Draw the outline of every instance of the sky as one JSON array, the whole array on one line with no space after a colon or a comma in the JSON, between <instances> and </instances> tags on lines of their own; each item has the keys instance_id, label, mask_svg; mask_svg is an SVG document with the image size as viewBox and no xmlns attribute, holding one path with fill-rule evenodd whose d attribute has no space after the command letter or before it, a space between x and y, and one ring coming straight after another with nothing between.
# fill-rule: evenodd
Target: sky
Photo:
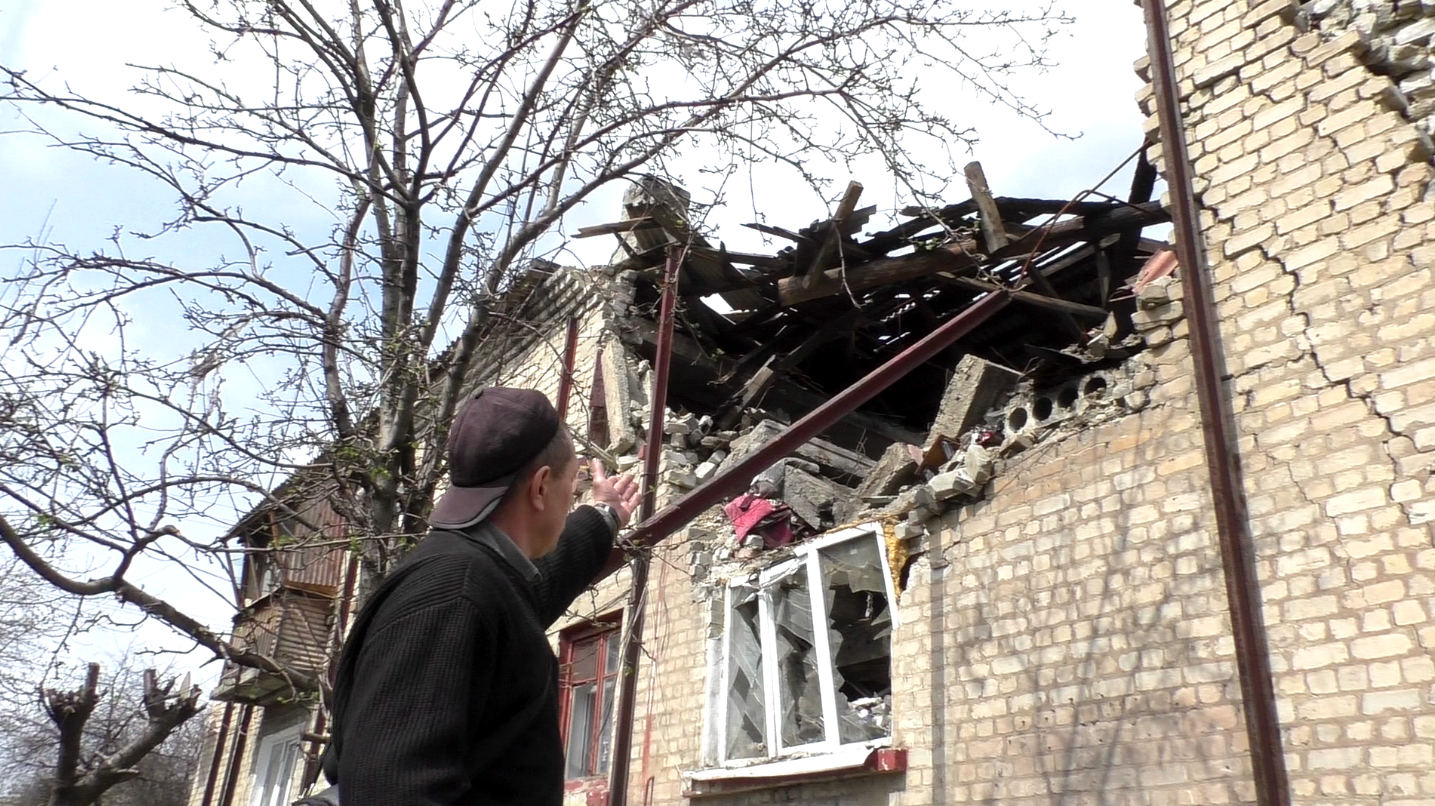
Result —
<instances>
[{"instance_id":1,"label":"sky","mask_svg":"<svg viewBox=\"0 0 1435 806\"><path fill-rule=\"evenodd\" d=\"M980 160L994 194L1065 199L1091 188L1140 145L1143 121L1134 99L1141 84L1132 67L1146 47L1140 9L1132 3L1107 0L1064 0L1057 6L1077 20L1052 42L1051 54L1058 65L1042 75L1024 75L1013 82L1020 93L1050 112L1046 126L1064 136L1056 137L1031 122L953 87L950 99L950 115L975 127L980 140L968 155L959 153L956 161ZM41 237L82 249L99 246L115 227L172 216L175 204L163 191L135 179L133 174L16 133L25 126L10 109L0 109L0 245ZM121 65L137 59L181 62L205 51L174 13L153 2L6 0L0 3L0 63L72 82L90 92L119 95L130 83ZM780 246L739 225L763 215L768 222L793 229L826 216L826 200L762 171L732 179L723 205L709 212L705 230L735 251L773 251ZM175 602L221 631L227 628L232 607L165 563L138 567L134 581ZM72 641L66 651L71 660L116 653L135 646L160 647L181 654L189 645L158 625L144 624L133 629L98 630ZM854 175L842 164L819 166L837 196L850 178L867 187L861 203L879 205L873 228L884 226L893 211L910 202L875 163L859 163ZM613 187L577 210L563 222L563 231L616 219L622 187ZM611 238L561 242L561 263L588 265L605 261L616 246ZM700 155L690 155L674 165L678 181L692 189L696 201L710 200ZM327 215L284 198L281 214L295 228L325 225ZM138 338L159 346L172 336L164 324L140 316ZM1130 165L1102 189L1123 197L1129 188ZM18 271L19 255L0 251L0 278ZM167 656L160 665L192 666L202 655ZM217 663L195 670L207 686L218 674ZM177 248L202 251L214 245L192 239ZM229 394L243 393L245 378L230 379ZM95 605L108 611L116 606L108 601Z\"/></svg>"}]
</instances>

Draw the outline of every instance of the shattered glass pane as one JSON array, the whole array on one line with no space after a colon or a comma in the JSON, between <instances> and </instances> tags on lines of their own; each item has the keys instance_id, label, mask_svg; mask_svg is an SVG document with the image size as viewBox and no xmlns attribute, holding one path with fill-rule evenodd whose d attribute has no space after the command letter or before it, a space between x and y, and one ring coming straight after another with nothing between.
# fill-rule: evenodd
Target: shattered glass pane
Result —
<instances>
[{"instance_id":1,"label":"shattered glass pane","mask_svg":"<svg viewBox=\"0 0 1435 806\"><path fill-rule=\"evenodd\" d=\"M823 701L819 674L806 565L772 583L767 589L771 602L776 638L775 656L778 670L781 741L782 747L791 747L824 741L826 737L823 716Z\"/></svg>"},{"instance_id":2,"label":"shattered glass pane","mask_svg":"<svg viewBox=\"0 0 1435 806\"><path fill-rule=\"evenodd\" d=\"M571 779L583 777L589 774L592 731L596 691L593 683L585 683L572 689L566 753L566 779Z\"/></svg>"},{"instance_id":3,"label":"shattered glass pane","mask_svg":"<svg viewBox=\"0 0 1435 806\"><path fill-rule=\"evenodd\" d=\"M592 640L575 645L572 651L570 674L570 680L577 681L592 680L597 674L597 655L600 641Z\"/></svg>"},{"instance_id":4,"label":"shattered glass pane","mask_svg":"<svg viewBox=\"0 0 1435 806\"><path fill-rule=\"evenodd\" d=\"M622 645L621 636L619 632L615 630L608 634L606 641L606 651L605 674L615 674L618 669L620 653L620 649Z\"/></svg>"},{"instance_id":5,"label":"shattered glass pane","mask_svg":"<svg viewBox=\"0 0 1435 806\"><path fill-rule=\"evenodd\" d=\"M736 586L731 589L731 607L727 621L729 643L726 742L725 757L730 760L767 756L766 723L761 647L758 593L756 587Z\"/></svg>"},{"instance_id":6,"label":"shattered glass pane","mask_svg":"<svg viewBox=\"0 0 1435 806\"><path fill-rule=\"evenodd\" d=\"M604 775L608 773L611 756L611 745L613 730L613 713L615 702L615 688L616 678L610 678L605 681L601 700L602 704L602 717L599 728L597 766L593 775ZM616 641L610 643L616 645Z\"/></svg>"},{"instance_id":7,"label":"shattered glass pane","mask_svg":"<svg viewBox=\"0 0 1435 806\"><path fill-rule=\"evenodd\" d=\"M875 539L855 539L819 551L820 572L827 587L825 594L829 623L829 642L834 672L834 695L839 721L839 734L841 743L859 742L889 736L891 731L891 614L887 597L888 580L881 560L880 543Z\"/></svg>"}]
</instances>

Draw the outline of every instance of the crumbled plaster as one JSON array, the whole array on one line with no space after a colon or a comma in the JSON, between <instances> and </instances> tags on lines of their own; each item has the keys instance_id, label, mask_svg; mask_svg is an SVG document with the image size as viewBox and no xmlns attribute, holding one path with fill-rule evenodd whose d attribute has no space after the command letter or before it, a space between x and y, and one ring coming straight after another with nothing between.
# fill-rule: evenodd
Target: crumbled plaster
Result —
<instances>
[{"instance_id":1,"label":"crumbled plaster","mask_svg":"<svg viewBox=\"0 0 1435 806\"><path fill-rule=\"evenodd\" d=\"M1356 53L1373 72L1390 77L1399 93L1391 99L1397 107L1426 134L1435 134L1435 59L1432 55L1432 45L1435 41L1435 4L1427 0L1406 0L1402 2L1387 0L1303 0L1295 16L1296 25L1317 30L1329 40L1354 31L1361 41Z\"/></svg>"},{"instance_id":2,"label":"crumbled plaster","mask_svg":"<svg viewBox=\"0 0 1435 806\"><path fill-rule=\"evenodd\" d=\"M1157 382L1155 371L1138 357L1114 367L1097 370L1050 387L1036 389L1029 381L1020 384L988 412L983 423L964 435L954 456L924 483L906 489L879 511L879 516L905 518L897 530L904 538L918 540L941 528L939 518L955 507L967 505L985 497L991 479L999 477L1025 453L1041 443L1144 409L1149 404L1149 391ZM1133 318L1137 338L1152 348L1186 336L1180 285L1167 276L1148 284L1137 293L1138 306Z\"/></svg>"}]
</instances>

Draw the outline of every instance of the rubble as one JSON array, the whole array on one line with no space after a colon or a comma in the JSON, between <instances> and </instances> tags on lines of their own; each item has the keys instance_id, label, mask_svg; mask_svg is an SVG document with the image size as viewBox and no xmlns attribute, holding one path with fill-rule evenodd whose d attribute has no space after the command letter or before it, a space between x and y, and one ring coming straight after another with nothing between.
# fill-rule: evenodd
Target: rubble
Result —
<instances>
[{"instance_id":1,"label":"rubble","mask_svg":"<svg viewBox=\"0 0 1435 806\"><path fill-rule=\"evenodd\" d=\"M909 446L904 443L895 443L888 447L856 489L855 497L861 501L867 502L894 495L915 477L917 465L908 450Z\"/></svg>"},{"instance_id":2,"label":"rubble","mask_svg":"<svg viewBox=\"0 0 1435 806\"><path fill-rule=\"evenodd\" d=\"M894 539L922 537L945 511L981 497L993 479L1044 439L1146 406L1154 375L1127 357L1181 335L1184 324L1173 258L1164 244L1139 238L1142 227L1167 220L1148 188L1132 187L1132 202L1016 199L993 195L977 165L967 173L974 199L945 207L904 209L908 220L880 232L860 234L873 209L855 209L861 186L851 185L837 216L796 230L750 225L791 244L774 255L736 254L692 227L687 193L661 180L643 179L624 198L624 222L585 228L578 235L619 235L610 299L624 310L600 359L609 444L621 467L632 467L647 424L657 332L650 318L660 296L657 281L670 244L683 243L686 257L679 269L682 315L671 341L669 405L663 428L662 494L676 495L712 479L773 440L781 430L992 291L1004 288L1014 303L1000 316L831 424L826 431L754 476L745 494L727 502L719 533L695 556L694 568L707 568L726 553L744 561L845 522L876 516L893 527ZM701 300L715 298L728 308L722 315ZM871 718L880 721L879 703L863 703Z\"/></svg>"},{"instance_id":3,"label":"rubble","mask_svg":"<svg viewBox=\"0 0 1435 806\"><path fill-rule=\"evenodd\" d=\"M954 438L967 432L981 421L1003 393L1008 392L1020 378L1019 373L968 354L958 363L948 384L931 427L928 445L940 436Z\"/></svg>"}]
</instances>

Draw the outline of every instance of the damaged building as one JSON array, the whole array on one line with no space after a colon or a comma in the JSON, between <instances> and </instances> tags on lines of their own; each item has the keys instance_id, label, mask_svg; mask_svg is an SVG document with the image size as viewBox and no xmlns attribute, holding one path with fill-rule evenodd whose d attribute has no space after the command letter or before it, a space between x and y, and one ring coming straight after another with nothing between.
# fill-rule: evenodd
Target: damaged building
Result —
<instances>
[{"instance_id":1,"label":"damaged building","mask_svg":"<svg viewBox=\"0 0 1435 806\"><path fill-rule=\"evenodd\" d=\"M560 661L569 802L893 804L1435 803L1435 481L1435 277L1435 217L1428 81L1435 18L1426 6L1330 2L1177 0L1169 4L1167 45L1138 65L1149 142L1125 199L1048 200L1004 197L969 166L969 198L941 208L909 208L895 225L877 226L854 183L829 219L791 228L753 224L783 246L767 255L729 252L718 233L692 230L683 191L656 179L635 183L615 221L579 233L618 242L611 264L587 270L535 266L504 303L527 327L495 335L471 380L538 388L558 402L583 451L622 471L657 471L657 508L625 541L639 558L586 593L551 633ZM288 702L259 674L231 669L215 694L193 806L276 805L312 776L325 725L317 708ZM351 613L344 553L303 559L253 552L238 635L321 672ZM1146 231L1173 219L1191 238L1174 249ZM277 525L251 517L235 535L259 547ZM1154 200L1158 171L1173 190Z\"/></svg>"}]
</instances>

